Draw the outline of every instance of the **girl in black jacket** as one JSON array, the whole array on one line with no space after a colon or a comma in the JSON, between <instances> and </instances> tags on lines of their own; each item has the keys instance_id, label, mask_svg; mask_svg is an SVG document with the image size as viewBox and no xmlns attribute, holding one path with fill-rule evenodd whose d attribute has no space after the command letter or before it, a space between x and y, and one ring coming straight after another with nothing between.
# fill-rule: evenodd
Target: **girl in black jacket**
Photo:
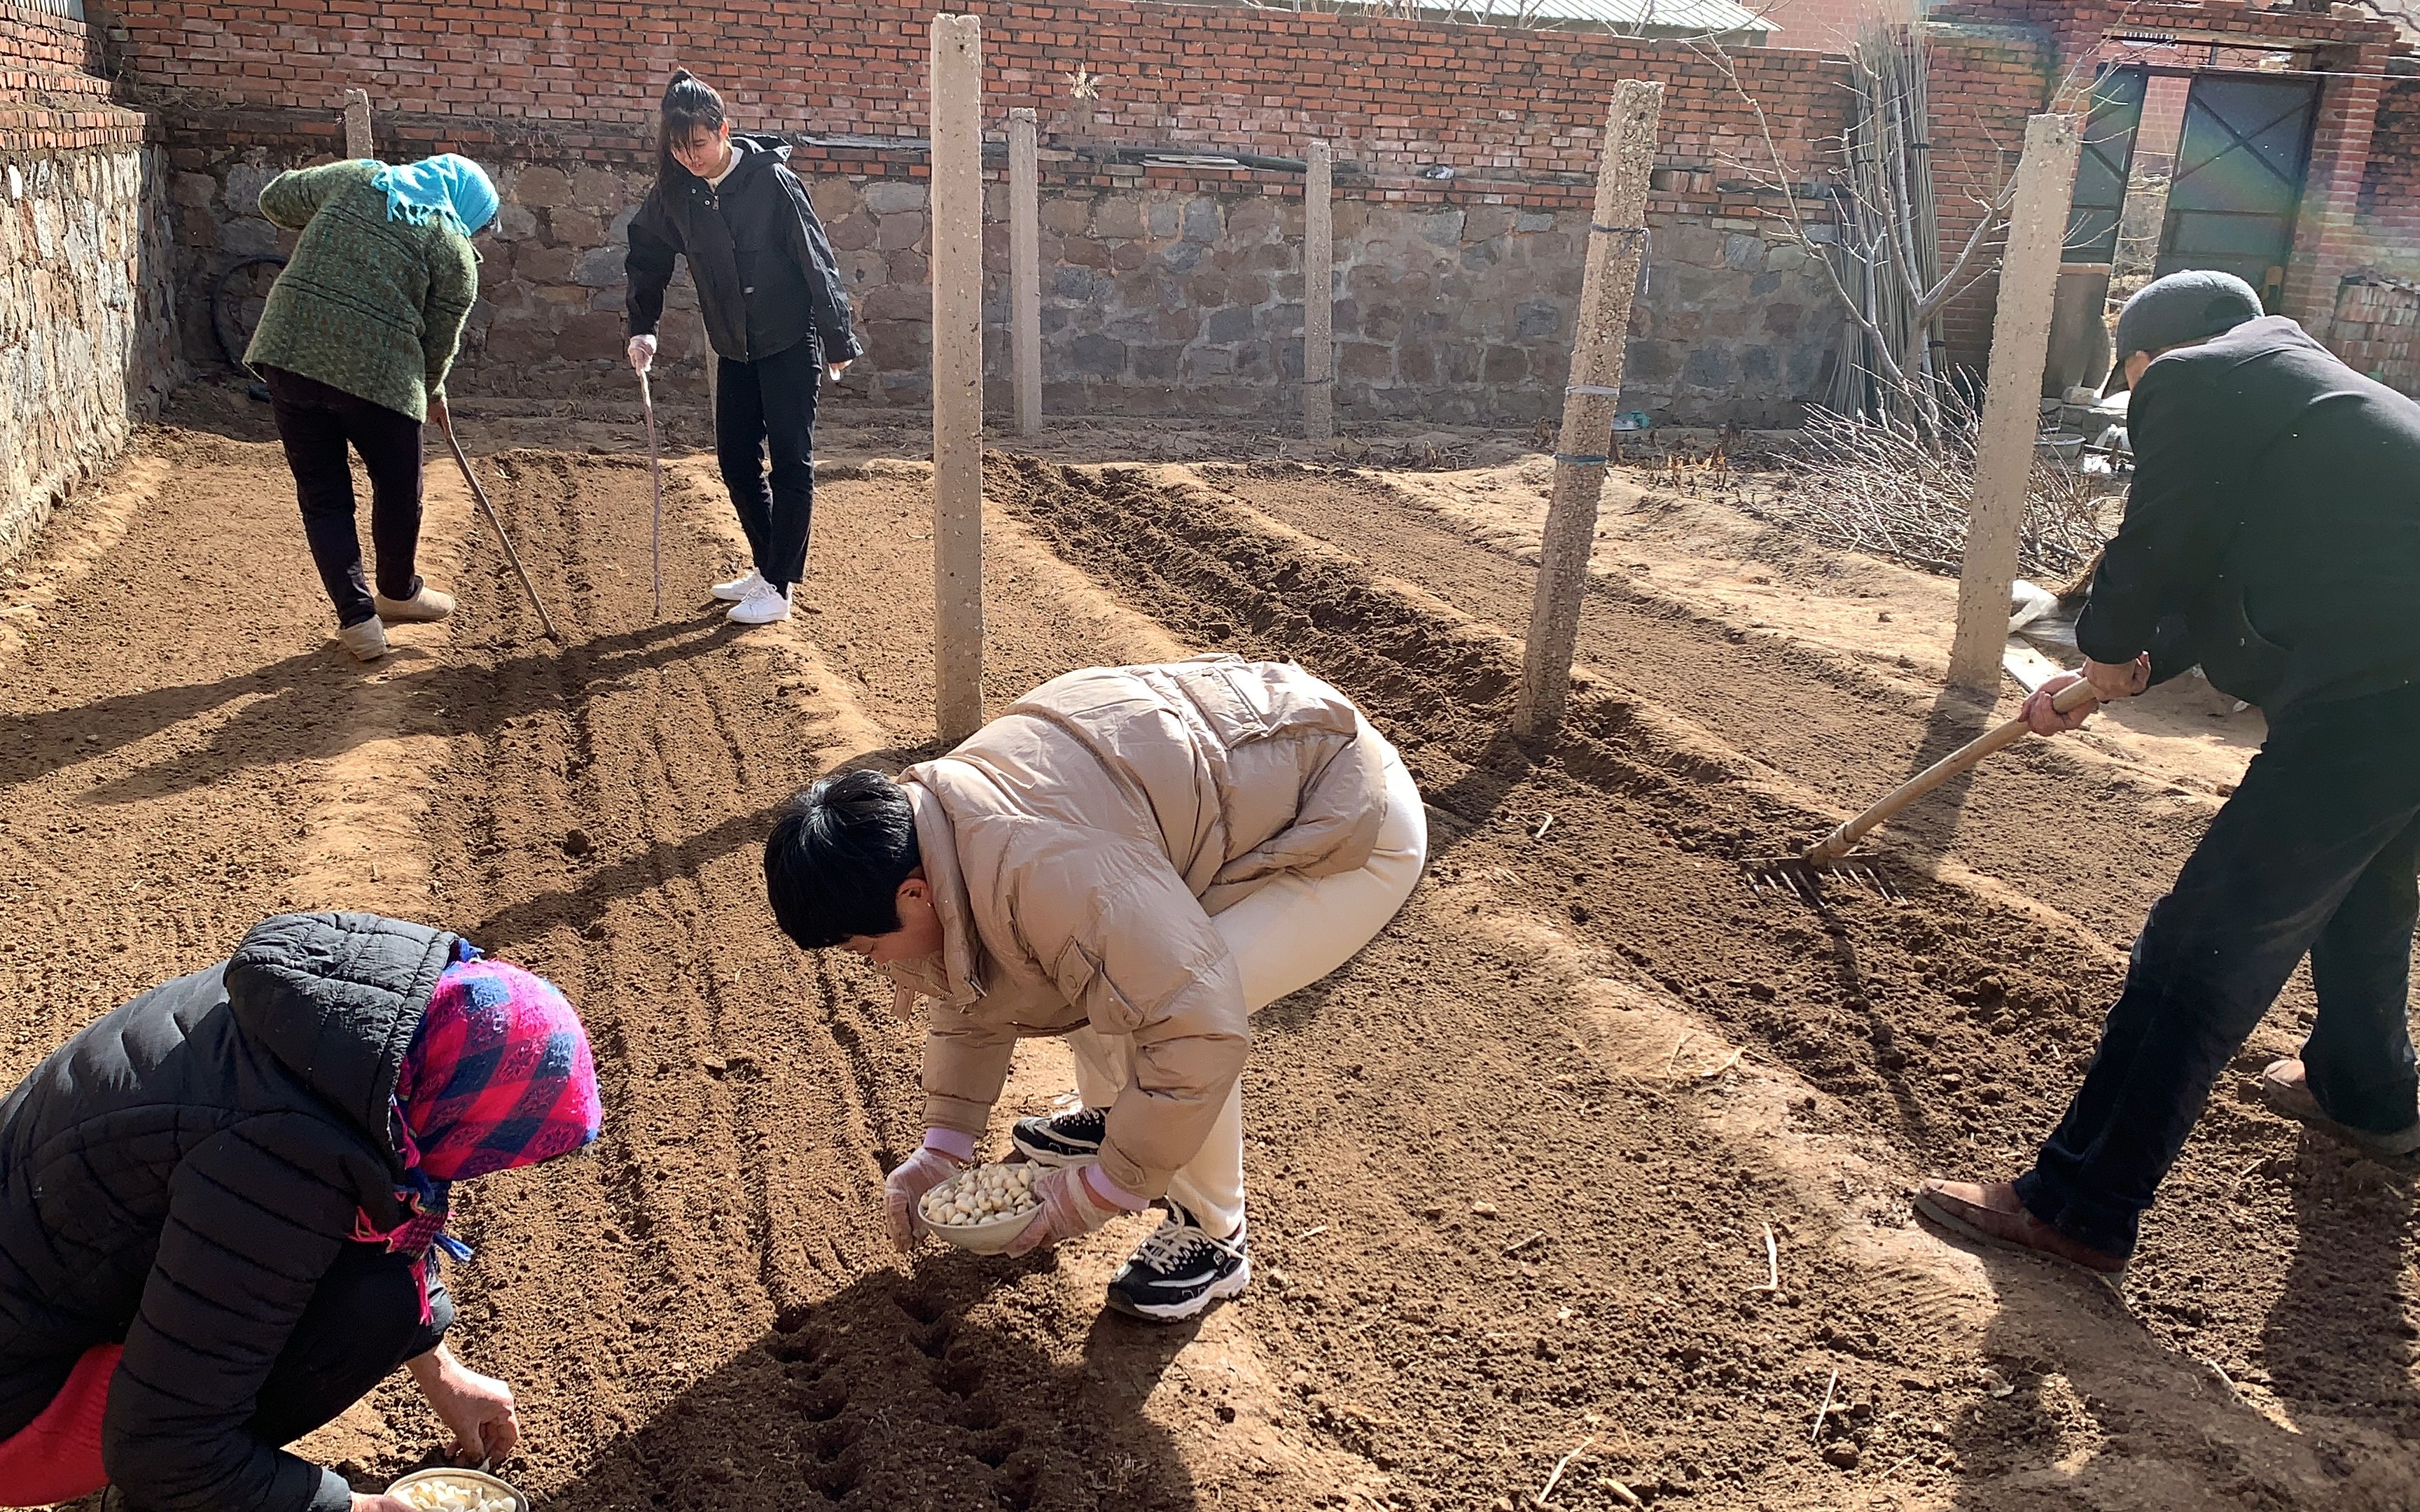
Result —
<instances>
[{"instance_id":1,"label":"girl in black jacket","mask_svg":"<svg viewBox=\"0 0 2420 1512\"><path fill-rule=\"evenodd\" d=\"M774 136L734 136L722 99L684 69L676 72L661 102L659 179L630 224L627 257L629 361L638 372L647 372L657 347L656 329L676 256L688 256L709 340L719 359L716 421L720 467L753 555L751 571L712 590L734 622L754 625L788 618L791 589L804 574L812 511L812 433L820 379L836 380L861 350L851 328L847 299L832 249L799 179L784 165L790 148Z\"/></svg>"},{"instance_id":2,"label":"girl in black jacket","mask_svg":"<svg viewBox=\"0 0 2420 1512\"><path fill-rule=\"evenodd\" d=\"M409 1512L395 1497L354 1495L344 1479L281 1448L335 1417L399 1365L409 1370L469 1458L503 1458L519 1437L508 1386L463 1367L442 1345L454 1309L436 1275L432 1246L467 1254L443 1232L451 1183L580 1149L597 1136L602 1115L585 1031L557 990L441 931L368 915L281 916L254 928L230 960L147 992L88 1026L0 1102L0 1506L64 1501L113 1484L144 1512Z\"/></svg>"}]
</instances>

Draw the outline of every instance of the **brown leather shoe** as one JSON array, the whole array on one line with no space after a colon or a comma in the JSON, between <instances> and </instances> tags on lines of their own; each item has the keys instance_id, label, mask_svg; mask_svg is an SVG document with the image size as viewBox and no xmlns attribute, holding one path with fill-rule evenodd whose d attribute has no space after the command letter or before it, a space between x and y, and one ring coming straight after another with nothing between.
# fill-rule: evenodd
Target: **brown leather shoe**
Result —
<instances>
[{"instance_id":1,"label":"brown leather shoe","mask_svg":"<svg viewBox=\"0 0 2420 1512\"><path fill-rule=\"evenodd\" d=\"M2126 1260L2081 1244L2034 1217L2017 1197L2011 1182L1972 1183L1928 1180L1915 1193L1914 1205L1918 1213L1960 1237L1997 1247L2045 1256L2075 1265L2116 1292L2122 1281Z\"/></svg>"},{"instance_id":2,"label":"brown leather shoe","mask_svg":"<svg viewBox=\"0 0 2420 1512\"><path fill-rule=\"evenodd\" d=\"M2308 1087L2305 1068L2298 1058L2275 1060L2261 1072L2256 1085L2259 1100L2273 1112L2332 1134L2374 1153L2393 1157L2406 1157L2420 1149L2420 1121L2395 1133L2380 1133L2353 1128L2332 1119L2322 1110Z\"/></svg>"}]
</instances>

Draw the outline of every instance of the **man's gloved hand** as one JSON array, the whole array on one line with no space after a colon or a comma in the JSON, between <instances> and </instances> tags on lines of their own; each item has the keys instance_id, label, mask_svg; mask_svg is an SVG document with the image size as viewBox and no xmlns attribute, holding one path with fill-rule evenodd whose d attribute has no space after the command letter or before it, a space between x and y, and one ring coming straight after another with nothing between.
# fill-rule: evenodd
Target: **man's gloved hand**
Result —
<instances>
[{"instance_id":1,"label":"man's gloved hand","mask_svg":"<svg viewBox=\"0 0 2420 1512\"><path fill-rule=\"evenodd\" d=\"M653 358L658 348L658 339L654 334L633 336L629 339L627 348L628 358L635 372L645 375L651 368Z\"/></svg>"},{"instance_id":2,"label":"man's gloved hand","mask_svg":"<svg viewBox=\"0 0 2420 1512\"><path fill-rule=\"evenodd\" d=\"M2022 706L2021 715L2035 734L2047 736L2080 729L2099 705L2096 702L2086 701L2066 714L2059 713L2053 705L2057 693L2086 680L2081 673L2069 672L2055 676L2030 694Z\"/></svg>"},{"instance_id":3,"label":"man's gloved hand","mask_svg":"<svg viewBox=\"0 0 2420 1512\"><path fill-rule=\"evenodd\" d=\"M917 1205L925 1193L966 1167L968 1162L932 1145L930 1134L926 1144L891 1172L885 1181L885 1211L887 1230L895 1247L904 1252L913 1248L916 1238L913 1220Z\"/></svg>"},{"instance_id":4,"label":"man's gloved hand","mask_svg":"<svg viewBox=\"0 0 2420 1512\"><path fill-rule=\"evenodd\" d=\"M1106 1181L1092 1165L1060 1167L1037 1180L1033 1190L1042 1200L1042 1210L1001 1253L1017 1257L1042 1246L1090 1233L1125 1211L1140 1211L1140 1202L1130 1208L1119 1199L1126 1195L1106 1196L1094 1183Z\"/></svg>"}]
</instances>

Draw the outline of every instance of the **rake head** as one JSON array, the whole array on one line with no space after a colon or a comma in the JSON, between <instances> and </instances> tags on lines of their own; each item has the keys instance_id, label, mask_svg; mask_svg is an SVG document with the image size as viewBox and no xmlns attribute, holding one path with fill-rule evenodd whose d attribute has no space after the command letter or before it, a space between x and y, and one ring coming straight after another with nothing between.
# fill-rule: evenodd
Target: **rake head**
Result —
<instances>
[{"instance_id":1,"label":"rake head","mask_svg":"<svg viewBox=\"0 0 2420 1512\"><path fill-rule=\"evenodd\" d=\"M1871 852L1850 851L1835 858L1818 861L1804 856L1749 859L1742 862L1743 876L1753 892L1761 897L1789 894L1808 904L1821 907L1824 902L1823 887L1825 881L1836 880L1892 902L1899 902L1902 896L1872 864L1878 859Z\"/></svg>"}]
</instances>

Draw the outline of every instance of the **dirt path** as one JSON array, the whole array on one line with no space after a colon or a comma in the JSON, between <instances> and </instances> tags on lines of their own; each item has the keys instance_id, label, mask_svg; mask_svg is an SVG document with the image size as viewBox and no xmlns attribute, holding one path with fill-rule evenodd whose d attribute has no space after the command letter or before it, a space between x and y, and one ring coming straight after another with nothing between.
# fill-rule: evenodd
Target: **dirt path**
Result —
<instances>
[{"instance_id":1,"label":"dirt path","mask_svg":"<svg viewBox=\"0 0 2420 1512\"><path fill-rule=\"evenodd\" d=\"M1927 1168L2006 1169L2055 1114L2089 1045L2123 934L2191 826L2135 791L2026 874L1992 863L2078 779L2045 754L1978 785L1936 881L1911 874L1905 905L1847 899L1828 916L1751 901L1731 862L1819 825L1820 790L1915 760L1929 711L1832 664L1611 593L1592 598L1583 654L1601 668L1555 749L1527 754L1503 736L1518 569L1397 497L1294 472L1218 476L1223 494L1152 471L994 462L986 687L996 704L1065 667L1214 647L1299 658L1346 687L1404 748L1432 800L1437 860L1403 917L1342 974L1262 1015L1250 1075L1255 1290L1190 1329L1149 1330L1098 1310L1133 1224L1025 1264L884 1250L876 1215L881 1170L914 1140L916 1035L856 963L800 957L765 917L756 849L785 795L836 762L916 760L932 740L926 470L874 458L826 474L806 612L783 628L732 632L699 590L736 553L710 465L675 464L664 622L647 610L647 473L624 458L510 451L482 465L569 643L543 643L491 545L452 497L464 613L374 674L334 658L271 447L161 432L109 510L71 514L23 570L48 595L0 654L0 920L12 930L10 1074L98 1010L215 955L269 911L341 903L419 911L563 981L596 1029L610 1129L595 1156L482 1181L465 1199L462 1350L520 1392L530 1452L512 1473L548 1505L594 1507L1510 1508L1570 1457L1556 1505L2381 1507L2409 1504L2415 1460L2404 1178L2306 1137L2224 1088L2161 1209L2121 1310L2064 1274L1947 1248L1907 1221L1904 1185ZM328 1449L372 1485L426 1449L427 1418L393 1389L349 1417ZM1039 1106L1065 1072L1041 1046L1001 1115Z\"/></svg>"}]
</instances>

